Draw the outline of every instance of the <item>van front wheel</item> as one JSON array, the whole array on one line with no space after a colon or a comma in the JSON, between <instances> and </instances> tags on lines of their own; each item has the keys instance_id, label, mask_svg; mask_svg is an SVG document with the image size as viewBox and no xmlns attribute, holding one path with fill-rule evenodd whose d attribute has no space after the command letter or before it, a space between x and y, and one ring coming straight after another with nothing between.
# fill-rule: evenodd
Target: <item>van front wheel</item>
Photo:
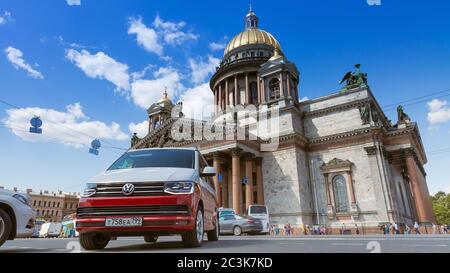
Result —
<instances>
[{"instance_id":1,"label":"van front wheel","mask_svg":"<svg viewBox=\"0 0 450 273\"><path fill-rule=\"evenodd\" d=\"M80 234L79 238L81 246L86 250L100 250L105 248L109 242L111 238L103 234Z\"/></svg>"},{"instance_id":2,"label":"van front wheel","mask_svg":"<svg viewBox=\"0 0 450 273\"><path fill-rule=\"evenodd\" d=\"M193 230L186 233L182 235L182 240L185 247L198 247L202 244L203 240L204 232L204 225L203 212L201 207L199 206L198 210L197 211L195 223Z\"/></svg>"}]
</instances>

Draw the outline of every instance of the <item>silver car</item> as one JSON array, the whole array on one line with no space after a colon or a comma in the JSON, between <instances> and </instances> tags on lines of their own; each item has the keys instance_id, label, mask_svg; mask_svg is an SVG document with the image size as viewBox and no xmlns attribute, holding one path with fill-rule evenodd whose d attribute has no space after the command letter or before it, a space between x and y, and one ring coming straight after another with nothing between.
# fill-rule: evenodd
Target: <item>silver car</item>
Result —
<instances>
[{"instance_id":1,"label":"silver car","mask_svg":"<svg viewBox=\"0 0 450 273\"><path fill-rule=\"evenodd\" d=\"M263 230L262 222L260 220L250 217L241 215L231 214L225 214L227 215L222 215L219 219L220 230L220 234L232 234L238 236L244 233L251 234L257 234Z\"/></svg>"}]
</instances>

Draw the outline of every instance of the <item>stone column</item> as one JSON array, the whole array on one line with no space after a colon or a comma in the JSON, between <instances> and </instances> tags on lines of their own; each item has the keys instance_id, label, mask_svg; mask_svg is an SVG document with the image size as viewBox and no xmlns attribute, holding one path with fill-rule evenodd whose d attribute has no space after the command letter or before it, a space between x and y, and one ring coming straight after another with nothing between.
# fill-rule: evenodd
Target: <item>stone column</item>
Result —
<instances>
[{"instance_id":1,"label":"stone column","mask_svg":"<svg viewBox=\"0 0 450 273\"><path fill-rule=\"evenodd\" d=\"M224 165L221 166L222 174L222 202L221 206L224 207L229 207L228 196L228 166Z\"/></svg>"},{"instance_id":2,"label":"stone column","mask_svg":"<svg viewBox=\"0 0 450 273\"><path fill-rule=\"evenodd\" d=\"M237 76L235 76L234 79L234 104L235 106L239 104L239 93L240 93L238 89L238 83Z\"/></svg>"},{"instance_id":3,"label":"stone column","mask_svg":"<svg viewBox=\"0 0 450 273\"><path fill-rule=\"evenodd\" d=\"M284 84L283 77L284 79L283 74L281 71L279 78L280 83L279 88L280 86L280 95L281 99L283 97L285 97L284 90Z\"/></svg>"},{"instance_id":4,"label":"stone column","mask_svg":"<svg viewBox=\"0 0 450 273\"><path fill-rule=\"evenodd\" d=\"M290 78L288 74L286 75L287 89L287 94L289 97L293 97L291 93Z\"/></svg>"},{"instance_id":5,"label":"stone column","mask_svg":"<svg viewBox=\"0 0 450 273\"><path fill-rule=\"evenodd\" d=\"M219 83L219 111L222 111L223 110L222 95L222 83Z\"/></svg>"},{"instance_id":6,"label":"stone column","mask_svg":"<svg viewBox=\"0 0 450 273\"><path fill-rule=\"evenodd\" d=\"M247 178L247 183L245 187L246 204L245 208L248 209L248 207L254 203L253 196L253 155L251 154L246 154L245 159L245 175Z\"/></svg>"},{"instance_id":7,"label":"stone column","mask_svg":"<svg viewBox=\"0 0 450 273\"><path fill-rule=\"evenodd\" d=\"M261 97L261 101L263 104L266 100L265 87L265 82L263 78L261 81L261 88L262 86L261 91L262 95Z\"/></svg>"},{"instance_id":8,"label":"stone column","mask_svg":"<svg viewBox=\"0 0 450 273\"><path fill-rule=\"evenodd\" d=\"M348 182L348 186L350 193L351 205L356 204L356 200L354 190L352 176L350 171L347 172Z\"/></svg>"},{"instance_id":9,"label":"stone column","mask_svg":"<svg viewBox=\"0 0 450 273\"><path fill-rule=\"evenodd\" d=\"M214 176L213 179L216 195L216 202L219 206L222 202L221 198L220 187L219 182L218 175L220 171L220 166L219 159L217 154L214 154L213 157L213 167L216 169L217 175Z\"/></svg>"},{"instance_id":10,"label":"stone column","mask_svg":"<svg viewBox=\"0 0 450 273\"><path fill-rule=\"evenodd\" d=\"M251 102L251 96L249 86L248 73L246 73L245 76L245 82L246 98L246 104L250 104Z\"/></svg>"},{"instance_id":11,"label":"stone column","mask_svg":"<svg viewBox=\"0 0 450 273\"><path fill-rule=\"evenodd\" d=\"M256 158L255 162L256 164L256 170L257 190L257 198L258 204L263 205L265 204L264 197L264 188L263 181L262 162L262 158Z\"/></svg>"},{"instance_id":12,"label":"stone column","mask_svg":"<svg viewBox=\"0 0 450 273\"><path fill-rule=\"evenodd\" d=\"M213 92L214 96L214 113L217 114L218 112L218 96L217 87L216 90L215 88Z\"/></svg>"},{"instance_id":13,"label":"stone column","mask_svg":"<svg viewBox=\"0 0 450 273\"><path fill-rule=\"evenodd\" d=\"M237 214L241 214L242 213L241 209L242 205L241 203L242 185L240 179L240 156L241 150L237 148L236 148L232 150L232 187L233 199L232 197L233 208Z\"/></svg>"},{"instance_id":14,"label":"stone column","mask_svg":"<svg viewBox=\"0 0 450 273\"><path fill-rule=\"evenodd\" d=\"M224 109L226 110L229 104L229 90L228 81L226 78L225 83L225 105Z\"/></svg>"},{"instance_id":15,"label":"stone column","mask_svg":"<svg viewBox=\"0 0 450 273\"><path fill-rule=\"evenodd\" d=\"M420 178L418 176L416 169L417 168L415 160L414 155L411 151L406 151L405 155L407 170L410 182L412 187L414 198L415 205L417 212L418 218L418 222L432 222L434 217L427 212L427 202L430 202L429 197L424 195L422 190Z\"/></svg>"},{"instance_id":16,"label":"stone column","mask_svg":"<svg viewBox=\"0 0 450 273\"><path fill-rule=\"evenodd\" d=\"M257 75L257 85L258 101L257 99L258 103L261 103L262 102L261 99L262 98L261 93L261 82L260 77L261 76Z\"/></svg>"}]
</instances>

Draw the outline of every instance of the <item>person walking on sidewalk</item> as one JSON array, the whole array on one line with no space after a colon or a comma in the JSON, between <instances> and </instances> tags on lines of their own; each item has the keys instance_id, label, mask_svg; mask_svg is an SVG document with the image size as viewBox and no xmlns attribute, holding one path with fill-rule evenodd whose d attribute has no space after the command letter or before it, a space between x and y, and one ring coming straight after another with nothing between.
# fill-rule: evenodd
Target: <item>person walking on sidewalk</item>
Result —
<instances>
[{"instance_id":1,"label":"person walking on sidewalk","mask_svg":"<svg viewBox=\"0 0 450 273\"><path fill-rule=\"evenodd\" d=\"M414 226L415 235L416 234L422 234L420 233L419 224L416 222L418 221L415 221Z\"/></svg>"}]
</instances>

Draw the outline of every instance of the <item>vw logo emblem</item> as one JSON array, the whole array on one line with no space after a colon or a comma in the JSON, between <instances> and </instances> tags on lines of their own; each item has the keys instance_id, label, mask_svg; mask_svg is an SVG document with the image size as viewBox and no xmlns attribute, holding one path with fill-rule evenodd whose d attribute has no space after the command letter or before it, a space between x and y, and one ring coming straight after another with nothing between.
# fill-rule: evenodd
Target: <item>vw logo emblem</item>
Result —
<instances>
[{"instance_id":1,"label":"vw logo emblem","mask_svg":"<svg viewBox=\"0 0 450 273\"><path fill-rule=\"evenodd\" d=\"M129 195L133 194L135 188L133 184L129 183L125 184L122 188L122 192L123 194L128 196Z\"/></svg>"}]
</instances>

